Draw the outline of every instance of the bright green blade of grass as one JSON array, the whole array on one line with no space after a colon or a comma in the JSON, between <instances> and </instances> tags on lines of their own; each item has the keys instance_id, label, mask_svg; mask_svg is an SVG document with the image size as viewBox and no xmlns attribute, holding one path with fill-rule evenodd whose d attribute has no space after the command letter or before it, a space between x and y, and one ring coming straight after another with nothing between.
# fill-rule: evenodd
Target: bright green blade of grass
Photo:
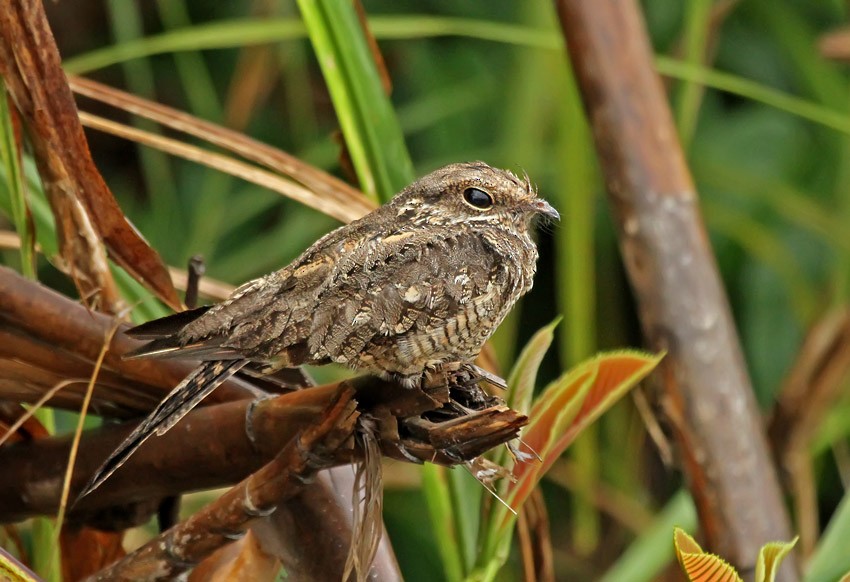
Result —
<instances>
[{"instance_id":1,"label":"bright green blade of grass","mask_svg":"<svg viewBox=\"0 0 850 582\"><path fill-rule=\"evenodd\" d=\"M35 279L34 234L29 217L29 211L26 193L26 187L22 174L18 149L9 106L10 102L7 95L4 81L0 77L0 160L3 166L3 193L6 199L3 205L8 208L15 228L21 240L20 252L22 273L28 278Z\"/></svg>"},{"instance_id":2,"label":"bright green blade of grass","mask_svg":"<svg viewBox=\"0 0 850 582\"><path fill-rule=\"evenodd\" d=\"M299 0L298 4L332 99L352 163L358 176L362 191L375 200L387 200L413 179L413 169L399 124L388 98L384 93L378 71L353 5L345 0Z\"/></svg>"},{"instance_id":3,"label":"bright green blade of grass","mask_svg":"<svg viewBox=\"0 0 850 582\"><path fill-rule=\"evenodd\" d=\"M850 540L850 492L844 494L844 497L832 517L814 553L809 560L805 570L804 582L816 582L836 580L850 571L850 551L848 551L848 540Z\"/></svg>"},{"instance_id":4,"label":"bright green blade of grass","mask_svg":"<svg viewBox=\"0 0 850 582\"><path fill-rule=\"evenodd\" d=\"M692 0L685 3L684 52L684 59L686 63L693 65L702 65L706 54L708 34L711 23L710 13L712 8L713 0ZM683 148L687 151L694 135L697 123L704 86L692 81L683 81L678 88L675 101L676 122Z\"/></svg>"}]
</instances>

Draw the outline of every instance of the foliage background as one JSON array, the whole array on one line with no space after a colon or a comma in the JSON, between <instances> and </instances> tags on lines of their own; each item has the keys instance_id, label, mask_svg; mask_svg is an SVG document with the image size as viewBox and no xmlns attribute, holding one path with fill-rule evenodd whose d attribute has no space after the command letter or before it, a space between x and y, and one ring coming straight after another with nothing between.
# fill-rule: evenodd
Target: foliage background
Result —
<instances>
[{"instance_id":1,"label":"foliage background","mask_svg":"<svg viewBox=\"0 0 850 582\"><path fill-rule=\"evenodd\" d=\"M656 54L676 59L679 69L662 60L671 99L741 336L759 402L769 411L808 327L831 306L845 305L850 287L850 119L847 114L850 83L845 65L824 59L818 51L818 36L846 24L848 5L837 0L649 1L642 3ZM364 1L393 83L392 99L418 176L448 162L476 159L529 174L564 217L561 224L540 234L541 262L535 288L494 340L501 361L507 369L525 340L560 313L565 317L541 377L545 381L598 349L640 345L641 341L589 137L561 43L552 4L544 1L469 3L434 0L412 3ZM300 20L294 1L262 0L233 2L90 0L46 4L67 68L238 129L340 175L338 122L310 44L297 26L285 41L258 43L259 19ZM169 264L182 265L194 254L204 254L210 276L237 284L286 264L335 223L327 217L257 187L103 134L88 132L95 160L124 210ZM694 518L676 492L682 484L675 472L664 468L630 399L614 408L555 468L545 484L558 579L598 577L639 546L644 556L672 556L669 534L652 546L649 526L662 516L687 526ZM409 580L439 580L443 572L414 470L389 466L385 519L403 571ZM850 474L846 396L823 420L814 446L821 522L826 524L844 495ZM683 79L713 81L702 66L730 74L732 92L707 89ZM143 37L175 46L141 58L124 58ZM764 92L771 88L799 98L778 109L765 103ZM70 293L70 285L42 262L38 277ZM204 36L205 27L214 22L226 27L217 33ZM1 262L16 265L17 253L1 252ZM757 84L747 97L746 79Z\"/></svg>"}]
</instances>

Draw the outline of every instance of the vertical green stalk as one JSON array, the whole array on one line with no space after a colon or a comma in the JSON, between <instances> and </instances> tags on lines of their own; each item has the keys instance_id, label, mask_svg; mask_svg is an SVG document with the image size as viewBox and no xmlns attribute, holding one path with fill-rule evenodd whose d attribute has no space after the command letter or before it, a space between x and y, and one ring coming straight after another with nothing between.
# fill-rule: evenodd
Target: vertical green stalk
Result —
<instances>
[{"instance_id":1,"label":"vertical green stalk","mask_svg":"<svg viewBox=\"0 0 850 582\"><path fill-rule=\"evenodd\" d=\"M461 550L461 542L456 531L454 519L454 510L447 472L444 468L435 465L427 464L422 467L423 475L422 489L426 499L437 546L443 564L445 577L448 582L456 582L464 579L464 560Z\"/></svg>"},{"instance_id":2,"label":"vertical green stalk","mask_svg":"<svg viewBox=\"0 0 850 582\"><path fill-rule=\"evenodd\" d=\"M54 519L46 517L33 518L32 533L32 569L37 573L47 582L61 582L61 549L58 545L54 545L55 540L59 539L58 533L55 528ZM51 435L55 432L54 410L43 408L35 412L35 418L39 420Z\"/></svg>"},{"instance_id":3,"label":"vertical green stalk","mask_svg":"<svg viewBox=\"0 0 850 582\"><path fill-rule=\"evenodd\" d=\"M231 176L214 170L203 169L203 180L199 188L204 195L192 198L192 216L188 223L189 227L185 244L181 245L187 253L208 252L213 249L228 215L227 199L233 180ZM191 111L196 116L219 123L224 117L223 108L220 102L210 73L202 54L197 51L180 51L173 55L179 77ZM184 0L157 0L158 13L165 29L171 31L184 30L191 31L191 23Z\"/></svg>"},{"instance_id":4,"label":"vertical green stalk","mask_svg":"<svg viewBox=\"0 0 850 582\"><path fill-rule=\"evenodd\" d=\"M2 161L5 177L5 188L9 196L9 204L11 208L11 217L21 241L20 250L22 273L28 278L35 279L34 234L28 215L28 208L25 185L22 174L9 103L8 97L4 81L0 76L0 157Z\"/></svg>"},{"instance_id":5,"label":"vertical green stalk","mask_svg":"<svg viewBox=\"0 0 850 582\"><path fill-rule=\"evenodd\" d=\"M562 364L569 368L589 357L596 349L595 323L596 319L594 249L595 201L596 184L594 163L591 154L593 149L580 98L571 70L567 66L568 74L563 93L562 113L560 117L561 151L564 167L559 199L563 223L556 230L556 243L558 302L566 323L559 327ZM599 516L591 500L600 478L600 450L597 424L593 424L587 428L571 447L571 454L580 468L581 481L578 485L573 500L573 537L575 550L583 556L593 551L599 543L600 527Z\"/></svg>"},{"instance_id":6,"label":"vertical green stalk","mask_svg":"<svg viewBox=\"0 0 850 582\"><path fill-rule=\"evenodd\" d=\"M137 145L141 162L141 166L148 192L154 217L146 234L154 241L155 247L166 248L156 242L169 240L182 231L176 227L181 224L180 211L173 175L168 157L164 153ZM122 43L136 40L144 34L139 8L136 3L119 0L109 0L106 4L110 18L110 23L116 43ZM153 72L148 59L139 59L122 63L127 85L130 91L140 96L153 97L155 89ZM134 119L132 125L148 131L159 132L156 124L148 120Z\"/></svg>"},{"instance_id":7,"label":"vertical green stalk","mask_svg":"<svg viewBox=\"0 0 850 582\"><path fill-rule=\"evenodd\" d=\"M362 190L373 199L386 201L396 192L413 180L413 168L400 127L388 97L384 94L379 75L353 6L349 0L298 0L298 4L325 79L352 162L358 176Z\"/></svg>"},{"instance_id":8,"label":"vertical green stalk","mask_svg":"<svg viewBox=\"0 0 850 582\"><path fill-rule=\"evenodd\" d=\"M702 65L706 55L712 0L689 0L685 5L685 25L683 38L684 44L684 59L688 64ZM700 84L689 81L682 81L679 87L675 106L676 120L683 147L687 150L695 132L701 103L705 88Z\"/></svg>"}]
</instances>

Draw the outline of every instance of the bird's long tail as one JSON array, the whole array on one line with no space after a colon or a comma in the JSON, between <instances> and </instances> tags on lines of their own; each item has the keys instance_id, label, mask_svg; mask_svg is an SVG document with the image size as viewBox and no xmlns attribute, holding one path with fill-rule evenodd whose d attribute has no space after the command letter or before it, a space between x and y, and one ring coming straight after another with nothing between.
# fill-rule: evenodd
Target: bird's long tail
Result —
<instances>
[{"instance_id":1,"label":"bird's long tail","mask_svg":"<svg viewBox=\"0 0 850 582\"><path fill-rule=\"evenodd\" d=\"M136 450L153 434L162 435L167 431L217 387L232 376L248 363L247 359L204 362L171 391L167 396L155 409L120 445L107 459L95 473L79 495L78 500L92 492L104 482L133 455Z\"/></svg>"}]
</instances>

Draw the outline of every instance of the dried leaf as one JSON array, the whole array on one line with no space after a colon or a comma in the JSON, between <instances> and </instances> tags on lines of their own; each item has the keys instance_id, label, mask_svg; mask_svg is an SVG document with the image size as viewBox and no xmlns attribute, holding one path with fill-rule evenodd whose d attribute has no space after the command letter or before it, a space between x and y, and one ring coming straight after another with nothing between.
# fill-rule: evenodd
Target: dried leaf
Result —
<instances>
[{"instance_id":1,"label":"dried leaf","mask_svg":"<svg viewBox=\"0 0 850 582\"><path fill-rule=\"evenodd\" d=\"M315 207L322 201L333 206L334 210L328 214L347 222L363 216L375 208L374 203L353 187L317 168L306 163L283 151L253 139L243 134L174 109L83 78L71 77L69 81L73 90L78 93L198 138L237 154L283 176L287 176L305 186L316 199L308 205Z\"/></svg>"},{"instance_id":2,"label":"dried leaf","mask_svg":"<svg viewBox=\"0 0 850 582\"><path fill-rule=\"evenodd\" d=\"M126 219L93 162L71 92L61 67L60 57L40 2L13 2L0 4L0 71L6 80L10 94L28 127L39 170L56 215L63 256L84 300L94 294L100 295L109 310L115 312L122 308L110 274L101 242L105 243L112 257L147 286L161 299L176 310L181 307L167 271L160 258Z\"/></svg>"},{"instance_id":3,"label":"dried leaf","mask_svg":"<svg viewBox=\"0 0 850 582\"><path fill-rule=\"evenodd\" d=\"M109 532L88 528L73 530L64 527L61 534L62 562L63 581L70 582L81 580L124 556L125 552L123 546L123 532Z\"/></svg>"},{"instance_id":4,"label":"dried leaf","mask_svg":"<svg viewBox=\"0 0 850 582\"><path fill-rule=\"evenodd\" d=\"M223 547L201 562L188 577L189 582L252 582L258 580L275 580L281 566L277 558L263 551L252 531L248 530L247 534L240 539Z\"/></svg>"}]
</instances>

